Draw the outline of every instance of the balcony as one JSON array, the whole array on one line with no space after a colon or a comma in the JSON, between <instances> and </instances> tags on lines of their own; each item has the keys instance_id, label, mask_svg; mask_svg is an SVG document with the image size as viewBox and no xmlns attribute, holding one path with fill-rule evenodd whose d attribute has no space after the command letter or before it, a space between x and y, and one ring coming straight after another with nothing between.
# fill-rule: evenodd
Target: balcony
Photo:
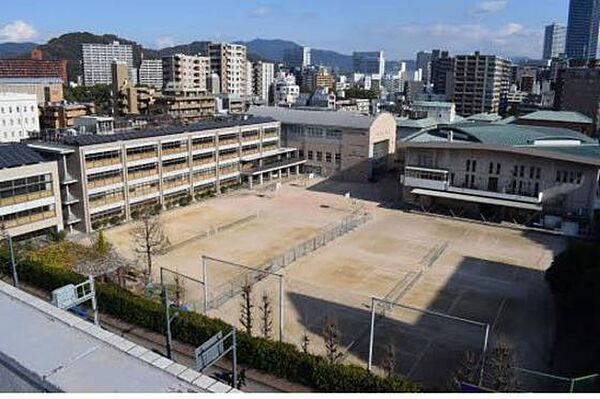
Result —
<instances>
[{"instance_id":1,"label":"balcony","mask_svg":"<svg viewBox=\"0 0 600 399\"><path fill-rule=\"evenodd\" d=\"M219 161L225 161L239 158L239 156L237 152L233 152L235 153L219 154Z\"/></svg>"},{"instance_id":2,"label":"balcony","mask_svg":"<svg viewBox=\"0 0 600 399\"><path fill-rule=\"evenodd\" d=\"M214 141L210 141L210 142L201 143L197 144L193 144L192 147L193 150L200 150L214 148L215 146Z\"/></svg>"},{"instance_id":3,"label":"balcony","mask_svg":"<svg viewBox=\"0 0 600 399\"><path fill-rule=\"evenodd\" d=\"M114 195L106 197L90 198L89 200L89 204L90 208L95 208L99 207L103 205L107 205L116 203L123 202L123 196L124 195L120 194L118 195Z\"/></svg>"},{"instance_id":4,"label":"balcony","mask_svg":"<svg viewBox=\"0 0 600 399\"><path fill-rule=\"evenodd\" d=\"M45 191L40 191L32 193L28 193L4 198L0 198L0 206L7 206L25 203L33 201L44 198L53 197L53 190L43 190Z\"/></svg>"},{"instance_id":5,"label":"balcony","mask_svg":"<svg viewBox=\"0 0 600 399\"><path fill-rule=\"evenodd\" d=\"M183 146L179 147L169 148L164 148L162 149L162 153L163 155L178 154L183 154L188 152L187 146Z\"/></svg>"},{"instance_id":6,"label":"balcony","mask_svg":"<svg viewBox=\"0 0 600 399\"><path fill-rule=\"evenodd\" d=\"M224 146L234 144L238 144L239 142L240 141L236 138L233 138L229 139L220 139L219 142L219 146Z\"/></svg>"},{"instance_id":7,"label":"balcony","mask_svg":"<svg viewBox=\"0 0 600 399\"><path fill-rule=\"evenodd\" d=\"M421 188L444 191L448 189L449 185L449 181L448 177L449 173L447 170L407 166L405 169L405 173L402 181L405 187Z\"/></svg>"},{"instance_id":8,"label":"balcony","mask_svg":"<svg viewBox=\"0 0 600 399\"><path fill-rule=\"evenodd\" d=\"M85 163L87 169L90 169L103 167L108 166L117 165L121 163L121 161L120 157L113 157L115 158L110 158L98 160L87 160Z\"/></svg>"},{"instance_id":9,"label":"balcony","mask_svg":"<svg viewBox=\"0 0 600 399\"><path fill-rule=\"evenodd\" d=\"M163 174L172 172L177 171L185 171L189 170L189 167L187 162L183 163L182 163L164 166L163 164L162 171Z\"/></svg>"},{"instance_id":10,"label":"balcony","mask_svg":"<svg viewBox=\"0 0 600 399\"><path fill-rule=\"evenodd\" d=\"M163 183L163 191L173 188L175 188L185 186L189 186L189 181L186 176L186 178L185 179L181 179L164 182Z\"/></svg>"},{"instance_id":11,"label":"balcony","mask_svg":"<svg viewBox=\"0 0 600 399\"><path fill-rule=\"evenodd\" d=\"M146 177L154 176L158 175L158 170L159 169L156 168L152 169L140 171L139 171L131 173L128 173L128 180L130 181L135 180Z\"/></svg>"},{"instance_id":12,"label":"balcony","mask_svg":"<svg viewBox=\"0 0 600 399\"><path fill-rule=\"evenodd\" d=\"M157 157L157 154L156 149L155 151L139 153L128 154L127 157L128 161L133 161L145 159L152 159Z\"/></svg>"},{"instance_id":13,"label":"balcony","mask_svg":"<svg viewBox=\"0 0 600 399\"><path fill-rule=\"evenodd\" d=\"M240 169L236 166L232 166L230 167L220 168L219 171L219 175L226 175L232 173L238 172L239 170Z\"/></svg>"},{"instance_id":14,"label":"balcony","mask_svg":"<svg viewBox=\"0 0 600 399\"><path fill-rule=\"evenodd\" d=\"M213 157L209 157L211 158L204 158L198 159L193 161L193 165L194 167L199 166L215 163L215 158Z\"/></svg>"},{"instance_id":15,"label":"balcony","mask_svg":"<svg viewBox=\"0 0 600 399\"><path fill-rule=\"evenodd\" d=\"M28 216L7 220L6 219L3 223L6 228L12 228L34 223L45 220L55 218L56 214L54 210L50 210L52 211L47 211L33 214Z\"/></svg>"},{"instance_id":16,"label":"balcony","mask_svg":"<svg viewBox=\"0 0 600 399\"><path fill-rule=\"evenodd\" d=\"M88 189L92 189L94 188L112 185L122 183L122 178L119 174L119 176L115 176L110 178L99 179L91 180L93 181L88 181Z\"/></svg>"}]
</instances>

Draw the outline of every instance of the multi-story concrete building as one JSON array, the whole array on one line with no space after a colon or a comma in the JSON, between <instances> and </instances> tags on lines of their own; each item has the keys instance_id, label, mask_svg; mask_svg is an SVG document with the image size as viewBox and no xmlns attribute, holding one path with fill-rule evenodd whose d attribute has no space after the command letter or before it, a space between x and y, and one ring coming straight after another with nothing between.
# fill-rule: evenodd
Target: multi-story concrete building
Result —
<instances>
[{"instance_id":1,"label":"multi-story concrete building","mask_svg":"<svg viewBox=\"0 0 600 399\"><path fill-rule=\"evenodd\" d=\"M448 51L433 50L431 57L431 83L433 86L433 92L439 95L443 95L449 100L452 96L452 87L454 80L454 75L456 67L456 58L450 57Z\"/></svg>"},{"instance_id":2,"label":"multi-story concrete building","mask_svg":"<svg viewBox=\"0 0 600 399\"><path fill-rule=\"evenodd\" d=\"M22 238L44 235L50 231L59 231L63 229L63 221L61 207L60 182L57 164L53 162L47 162L36 152L23 144L12 144L10 145L0 145L0 223L13 237Z\"/></svg>"},{"instance_id":3,"label":"multi-story concrete building","mask_svg":"<svg viewBox=\"0 0 600 399\"><path fill-rule=\"evenodd\" d=\"M556 111L545 110L533 112L519 117L512 123L519 125L524 125L561 128L574 130L582 133L588 136L594 136L596 132L593 120L590 118L578 112L570 111Z\"/></svg>"},{"instance_id":4,"label":"multi-story concrete building","mask_svg":"<svg viewBox=\"0 0 600 399\"><path fill-rule=\"evenodd\" d=\"M284 50L283 55L283 61L286 67L292 69L296 68L301 69L307 67L311 65L311 50L309 47L305 47L297 46L299 47L289 48Z\"/></svg>"},{"instance_id":5,"label":"multi-story concrete building","mask_svg":"<svg viewBox=\"0 0 600 399\"><path fill-rule=\"evenodd\" d=\"M558 228L568 234L589 234L596 230L600 221L599 175L600 161L600 147L597 142L580 133L565 129L493 124L475 124L471 123L440 127L413 135L400 144L404 160L404 171L402 177L404 200L425 210L481 218L487 221L507 222Z\"/></svg>"},{"instance_id":6,"label":"multi-story concrete building","mask_svg":"<svg viewBox=\"0 0 600 399\"><path fill-rule=\"evenodd\" d=\"M273 105L288 107L296 103L300 94L300 87L296 83L295 75L284 72L280 72L276 75L273 87Z\"/></svg>"},{"instance_id":7,"label":"multi-story concrete building","mask_svg":"<svg viewBox=\"0 0 600 399\"><path fill-rule=\"evenodd\" d=\"M206 85L210 67L210 58L203 56L193 56L181 54L176 54L169 56L163 57L162 61L163 77L163 87L169 89L196 89L200 91L206 91Z\"/></svg>"},{"instance_id":8,"label":"multi-story concrete building","mask_svg":"<svg viewBox=\"0 0 600 399\"><path fill-rule=\"evenodd\" d=\"M454 123L456 118L456 109L455 104L450 102L420 101L416 101L411 104L412 111L423 118L432 118L436 123L443 124Z\"/></svg>"},{"instance_id":9,"label":"multi-story concrete building","mask_svg":"<svg viewBox=\"0 0 600 399\"><path fill-rule=\"evenodd\" d=\"M74 127L75 123L75 119L81 116L91 115L95 113L95 107L93 103L72 103L61 102L57 103L50 103L43 106L42 111L42 127L45 129L65 129Z\"/></svg>"},{"instance_id":10,"label":"multi-story concrete building","mask_svg":"<svg viewBox=\"0 0 600 399\"><path fill-rule=\"evenodd\" d=\"M556 109L564 111L577 111L593 119L596 130L600 128L600 68L570 68L563 69L558 72L554 105Z\"/></svg>"},{"instance_id":11,"label":"multi-story concrete building","mask_svg":"<svg viewBox=\"0 0 600 399\"><path fill-rule=\"evenodd\" d=\"M163 61L160 59L143 59L140 66L138 70L138 83L143 86L146 86L157 89L161 89L163 86Z\"/></svg>"},{"instance_id":12,"label":"multi-story concrete building","mask_svg":"<svg viewBox=\"0 0 600 399\"><path fill-rule=\"evenodd\" d=\"M591 60L600 58L599 44L600 24L600 0L570 0L568 23L566 41L566 57L578 60Z\"/></svg>"},{"instance_id":13,"label":"multi-story concrete building","mask_svg":"<svg viewBox=\"0 0 600 399\"><path fill-rule=\"evenodd\" d=\"M548 60L561 57L565 54L566 38L567 30L565 26L557 23L554 23L545 27L545 31L543 53L543 59Z\"/></svg>"},{"instance_id":14,"label":"multi-story concrete building","mask_svg":"<svg viewBox=\"0 0 600 399\"><path fill-rule=\"evenodd\" d=\"M385 72L385 60L383 51L374 51L370 52L353 52L353 68L355 72L366 74L375 74L382 78Z\"/></svg>"},{"instance_id":15,"label":"multi-story concrete building","mask_svg":"<svg viewBox=\"0 0 600 399\"><path fill-rule=\"evenodd\" d=\"M0 78L0 92L5 92L29 94L35 94L37 102L40 106L48 102L56 102L63 101L63 81L59 78Z\"/></svg>"},{"instance_id":16,"label":"multi-story concrete building","mask_svg":"<svg viewBox=\"0 0 600 399\"><path fill-rule=\"evenodd\" d=\"M157 100L163 108L165 113L169 115L174 119L181 122L186 123L194 122L214 116L216 108L215 103L215 97L211 94L207 94L205 90L191 88L180 88L176 89L164 89L161 97Z\"/></svg>"},{"instance_id":17,"label":"multi-story concrete building","mask_svg":"<svg viewBox=\"0 0 600 399\"><path fill-rule=\"evenodd\" d=\"M261 61L258 61L253 64L254 71L253 76L254 76L253 85L253 93L255 97L259 102L267 104L269 101L273 84L275 80L274 65L275 64Z\"/></svg>"},{"instance_id":18,"label":"multi-story concrete building","mask_svg":"<svg viewBox=\"0 0 600 399\"><path fill-rule=\"evenodd\" d=\"M471 55L462 55L456 56L456 69L453 87L453 100L456 105L457 113L462 116L467 116L479 113L499 113L506 105L506 94L509 90L511 69L509 61L494 55L481 55L478 51Z\"/></svg>"},{"instance_id":19,"label":"multi-story concrete building","mask_svg":"<svg viewBox=\"0 0 600 399\"><path fill-rule=\"evenodd\" d=\"M431 82L431 69L432 53L421 51L417 53L416 60L416 66L417 70L421 69L422 73L422 80L426 86Z\"/></svg>"},{"instance_id":20,"label":"multi-story concrete building","mask_svg":"<svg viewBox=\"0 0 600 399\"><path fill-rule=\"evenodd\" d=\"M74 202L69 205L73 223L69 222L69 226L79 231L90 232L105 224L130 219L145 208L163 206L200 197L209 192L220 192L226 188L243 182L251 185L297 173L304 161L298 158L297 149L280 147L280 123L268 118L241 117L233 119L205 122L179 127L127 132L110 135L85 135L57 138L53 136L52 141L35 141L28 145L59 162L61 177L73 176L75 181L68 193Z\"/></svg>"},{"instance_id":21,"label":"multi-story concrete building","mask_svg":"<svg viewBox=\"0 0 600 399\"><path fill-rule=\"evenodd\" d=\"M82 44L82 53L84 80L84 86L90 86L98 84L110 85L112 82L111 66L114 61L126 63L131 76L129 81L136 82L137 80L133 62L133 51L131 45L125 45L118 42L114 42L110 44Z\"/></svg>"},{"instance_id":22,"label":"multi-story concrete building","mask_svg":"<svg viewBox=\"0 0 600 399\"><path fill-rule=\"evenodd\" d=\"M221 92L226 93L237 94L241 96L248 96L246 83L247 67L246 47L238 44L218 43L211 43L209 46L210 65L211 71L219 74L221 88Z\"/></svg>"},{"instance_id":23,"label":"multi-story concrete building","mask_svg":"<svg viewBox=\"0 0 600 399\"><path fill-rule=\"evenodd\" d=\"M254 82L255 78L254 73L254 67L252 62L247 60L246 65L246 87L245 91L247 100L250 100L254 98Z\"/></svg>"},{"instance_id":24,"label":"multi-story concrete building","mask_svg":"<svg viewBox=\"0 0 600 399\"><path fill-rule=\"evenodd\" d=\"M382 113L376 117L372 117L345 112L299 110L276 107L251 107L249 113L256 116L269 117L282 122L282 141L285 146L299 148L300 157L306 160L305 172L315 173L324 176L331 176L339 179L353 181L367 181L380 171L385 171L389 166L396 149L396 123L392 114Z\"/></svg>"},{"instance_id":25,"label":"multi-story concrete building","mask_svg":"<svg viewBox=\"0 0 600 399\"><path fill-rule=\"evenodd\" d=\"M36 96L32 94L12 93L0 93L0 142L16 142L28 137L31 132L35 132L40 130L38 111Z\"/></svg>"}]
</instances>

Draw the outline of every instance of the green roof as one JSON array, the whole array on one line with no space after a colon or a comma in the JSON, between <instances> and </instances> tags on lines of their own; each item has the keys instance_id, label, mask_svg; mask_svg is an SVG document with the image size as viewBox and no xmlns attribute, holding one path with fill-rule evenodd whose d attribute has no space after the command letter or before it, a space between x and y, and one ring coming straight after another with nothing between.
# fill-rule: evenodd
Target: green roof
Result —
<instances>
[{"instance_id":1,"label":"green roof","mask_svg":"<svg viewBox=\"0 0 600 399\"><path fill-rule=\"evenodd\" d=\"M544 110L538 111L525 115L519 118L525 120L551 121L556 122L579 123L588 124L592 124L593 120L585 115L578 112L568 111L555 111Z\"/></svg>"}]
</instances>

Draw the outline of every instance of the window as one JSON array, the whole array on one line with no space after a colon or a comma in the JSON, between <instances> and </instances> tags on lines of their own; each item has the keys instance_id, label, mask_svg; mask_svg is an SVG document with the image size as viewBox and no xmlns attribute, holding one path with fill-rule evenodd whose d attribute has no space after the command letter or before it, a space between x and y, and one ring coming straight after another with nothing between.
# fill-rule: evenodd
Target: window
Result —
<instances>
[{"instance_id":1,"label":"window","mask_svg":"<svg viewBox=\"0 0 600 399\"><path fill-rule=\"evenodd\" d=\"M322 153L321 151L317 151L316 154L316 160L319 162L323 161L322 160Z\"/></svg>"},{"instance_id":2,"label":"window","mask_svg":"<svg viewBox=\"0 0 600 399\"><path fill-rule=\"evenodd\" d=\"M541 168L537 167L539 168L536 168L536 179L538 179L538 181L541 177Z\"/></svg>"},{"instance_id":3,"label":"window","mask_svg":"<svg viewBox=\"0 0 600 399\"><path fill-rule=\"evenodd\" d=\"M524 177L524 169L525 169L523 165L521 165L520 168L519 175L520 177Z\"/></svg>"},{"instance_id":4,"label":"window","mask_svg":"<svg viewBox=\"0 0 600 399\"><path fill-rule=\"evenodd\" d=\"M489 167L489 174L493 174L494 166L493 162L490 162Z\"/></svg>"},{"instance_id":5,"label":"window","mask_svg":"<svg viewBox=\"0 0 600 399\"><path fill-rule=\"evenodd\" d=\"M577 172L576 177L576 182L577 184L581 184L582 180L582 174L581 172Z\"/></svg>"},{"instance_id":6,"label":"window","mask_svg":"<svg viewBox=\"0 0 600 399\"><path fill-rule=\"evenodd\" d=\"M532 165L530 168L530 173L529 175L530 179L533 179L535 174L535 169Z\"/></svg>"},{"instance_id":7,"label":"window","mask_svg":"<svg viewBox=\"0 0 600 399\"><path fill-rule=\"evenodd\" d=\"M556 173L556 182L560 182L561 180L561 173L562 172L558 171Z\"/></svg>"},{"instance_id":8,"label":"window","mask_svg":"<svg viewBox=\"0 0 600 399\"><path fill-rule=\"evenodd\" d=\"M304 159L304 152L301 148L298 152L299 159Z\"/></svg>"},{"instance_id":9,"label":"window","mask_svg":"<svg viewBox=\"0 0 600 399\"><path fill-rule=\"evenodd\" d=\"M477 164L476 160L473 160L472 163L472 172L476 172L476 168Z\"/></svg>"},{"instance_id":10,"label":"window","mask_svg":"<svg viewBox=\"0 0 600 399\"><path fill-rule=\"evenodd\" d=\"M497 163L496 168L496 174L499 175L500 175L501 171L501 164L499 163Z\"/></svg>"},{"instance_id":11,"label":"window","mask_svg":"<svg viewBox=\"0 0 600 399\"><path fill-rule=\"evenodd\" d=\"M467 160L466 163L466 169L468 173L470 170L471 161L469 160Z\"/></svg>"},{"instance_id":12,"label":"window","mask_svg":"<svg viewBox=\"0 0 600 399\"><path fill-rule=\"evenodd\" d=\"M308 158L309 160L313 160L313 152L312 150L308 150Z\"/></svg>"},{"instance_id":13,"label":"window","mask_svg":"<svg viewBox=\"0 0 600 399\"><path fill-rule=\"evenodd\" d=\"M332 154L330 152L326 152L326 162L331 163L332 161Z\"/></svg>"},{"instance_id":14,"label":"window","mask_svg":"<svg viewBox=\"0 0 600 399\"><path fill-rule=\"evenodd\" d=\"M337 163L341 163L341 155L340 153L336 153L335 156L335 162Z\"/></svg>"}]
</instances>

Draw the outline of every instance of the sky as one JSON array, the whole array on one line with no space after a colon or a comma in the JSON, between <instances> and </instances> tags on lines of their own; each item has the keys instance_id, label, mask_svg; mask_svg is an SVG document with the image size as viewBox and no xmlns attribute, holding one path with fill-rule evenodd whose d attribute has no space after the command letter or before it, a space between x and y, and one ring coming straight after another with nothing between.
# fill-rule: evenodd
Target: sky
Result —
<instances>
[{"instance_id":1,"label":"sky","mask_svg":"<svg viewBox=\"0 0 600 399\"><path fill-rule=\"evenodd\" d=\"M140 43L149 48L157 48L199 40L227 41L250 40L255 38L292 40L302 45L349 54L353 51L384 50L387 59L413 59L417 51L437 48L448 49L453 53L469 53L475 50L506 56L524 56L541 59L544 25L554 22L566 23L569 0L289 0L102 0L98 1L82 0L3 0L0 15L0 42L19 42L30 41L41 43L67 32L86 31L99 34L112 33Z\"/></svg>"}]
</instances>

